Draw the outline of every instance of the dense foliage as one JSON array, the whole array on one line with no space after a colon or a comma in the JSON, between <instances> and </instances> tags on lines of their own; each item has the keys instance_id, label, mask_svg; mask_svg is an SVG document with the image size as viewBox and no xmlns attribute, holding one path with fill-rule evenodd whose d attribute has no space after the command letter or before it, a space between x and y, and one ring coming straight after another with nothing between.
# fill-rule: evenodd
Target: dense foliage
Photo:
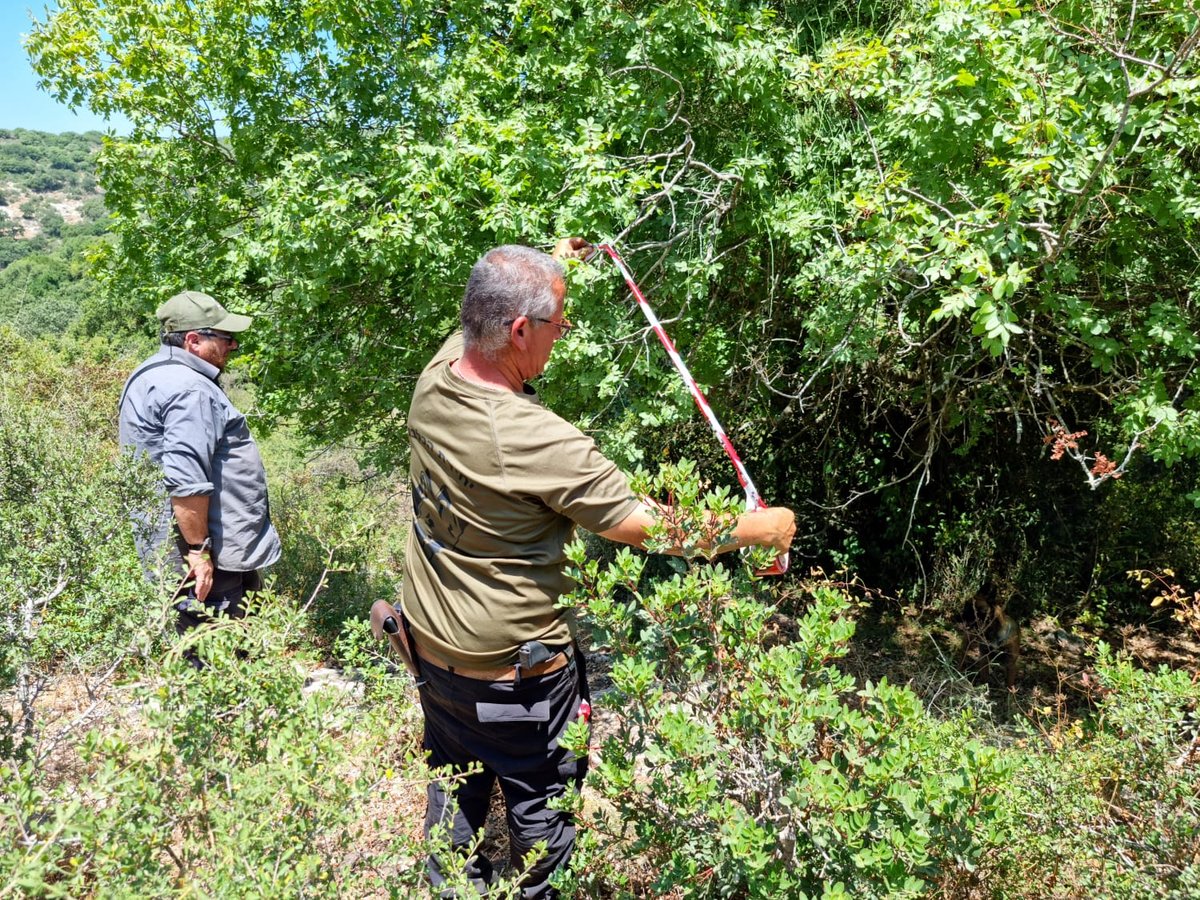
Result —
<instances>
[{"instance_id":1,"label":"dense foliage","mask_svg":"<svg viewBox=\"0 0 1200 900\"><path fill-rule=\"evenodd\" d=\"M93 364L86 379L65 379L61 358L46 347L28 347L12 330L0 326L0 351L7 363L0 377L0 689L15 688L13 712L0 710L0 719L14 727L0 737L0 750L12 750L35 740L34 702L54 672L67 663L85 671L104 666L140 649L126 640L132 622L143 620L147 589L139 564L127 554L113 553L113 547L129 544L128 520L121 510L142 510L152 499L144 473L117 459L113 439L108 433L109 409L88 400L107 395L119 384L119 374Z\"/></svg>"},{"instance_id":2,"label":"dense foliage","mask_svg":"<svg viewBox=\"0 0 1200 900\"><path fill-rule=\"evenodd\" d=\"M642 585L643 561L624 549L608 567L587 559L582 543L570 551L579 590L566 603L580 606L599 641L613 650L611 705L622 711L618 728L602 742L594 785L614 806L592 822L594 866L613 854L612 837L653 862L655 892L701 897L914 897L966 883L999 833L999 794L1009 772L999 753L971 739L967 717L939 721L928 713L912 690L882 680L860 686L836 667L855 629L846 595L821 581L806 583L788 602L804 611L789 634L781 636L775 607L740 573L696 559L680 573ZM709 511L732 519L737 502L716 494L700 500L694 474L669 469L657 478L695 515L661 523L657 539L670 546L695 531Z\"/></svg>"},{"instance_id":3,"label":"dense foliage","mask_svg":"<svg viewBox=\"0 0 1200 900\"><path fill-rule=\"evenodd\" d=\"M1017 754L1019 765L1004 801L1012 821L1012 850L996 861L1003 870L1002 882L1026 880L1046 886L1046 896L1085 896L1183 900L1200 892L1200 832L1195 827L1200 811L1196 766L1200 761L1200 708L1196 679L1181 671L1144 671L1100 646L1095 685L1096 715L1043 732L1032 729L1021 745L1036 751Z\"/></svg>"},{"instance_id":4,"label":"dense foliage","mask_svg":"<svg viewBox=\"0 0 1200 900\"><path fill-rule=\"evenodd\" d=\"M1111 588L1127 611L1138 595L1116 588L1129 561L1104 562L1103 501L1115 478L1172 485L1158 518L1186 521L1200 495L1195 230L1199 205L1195 11L1186 0L1116 4L1071 0L1037 6L964 0L805 5L759 2L413 2L369 6L336 1L161 4L150 0L64 0L28 39L35 67L60 99L129 117L133 135L108 142L98 162L121 243L102 260L109 322L135 327L167 292L199 286L265 315L254 354L264 403L324 438L355 438L383 462L403 459L403 414L414 374L450 327L469 265L485 247L509 240L541 245L570 232L619 242L773 497L808 509L803 550L895 586L928 585L965 557L1033 605L1082 597L1094 608ZM547 377L544 393L556 408L594 428L608 451L624 461L684 453L717 462L608 268L582 267L573 274L571 315L582 325ZM1176 564L1179 542L1146 564Z\"/></svg>"},{"instance_id":5,"label":"dense foliage","mask_svg":"<svg viewBox=\"0 0 1200 900\"><path fill-rule=\"evenodd\" d=\"M343 656L372 667L372 704L358 703L365 683L342 679L340 689L306 690L306 677L346 623L394 586L373 563L377 546L395 547L400 537L392 520L381 521L383 490L368 504L354 488L324 489L345 474L307 467L279 437L265 445L290 565L248 626L210 630L194 643L210 667L196 673L171 641L169 593L179 584L179 572L159 572L157 586L147 580L134 550L129 515L161 501L161 478L117 452L114 413L122 382L137 358L113 354L105 343L29 341L0 326L0 350L6 359L0 390L0 897L163 896L199 893L216 896L367 895L375 891L410 897L421 881L426 847L403 820L404 805L373 809L380 795L394 789L417 791L432 777L413 750L415 706L404 691L386 683L378 654L347 627ZM318 588L349 569L357 579L342 578L318 600ZM363 849L377 833L387 836L368 858Z\"/></svg>"},{"instance_id":6,"label":"dense foliage","mask_svg":"<svg viewBox=\"0 0 1200 900\"><path fill-rule=\"evenodd\" d=\"M159 896L416 896L424 889L420 810L428 773L417 750L419 714L409 680L383 659L359 617L373 598L395 595L395 554L404 539L389 486L358 480L345 456L307 460L284 430L263 441L286 558L254 617L188 638L210 668L193 671L170 632L166 595L142 579L123 511L152 497L153 477L125 465L114 448L113 406L131 357L112 358L104 343L51 345L0 330L7 365L0 387L0 647L0 767L0 897ZM591 659L611 661L611 687L594 695L596 732L577 728L567 737L595 760L579 804L582 830L577 870L565 878L580 897L710 897L1191 897L1199 884L1195 822L1200 812L1200 683L1183 672L1144 672L1101 649L1089 680L1093 706L1081 716L1034 714L1004 729L944 670L928 702L889 678L855 684L844 666L860 610L843 586L812 576L787 586L752 580L737 561L651 561L623 551L608 564L574 549L581 589L569 600L594 643ZM737 502L722 492L706 495L686 464L640 480L640 487L677 498L679 514L663 522L664 539L722 529ZM315 669L332 654L347 670L326 684ZM493 895L518 897L514 871Z\"/></svg>"},{"instance_id":7,"label":"dense foliage","mask_svg":"<svg viewBox=\"0 0 1200 900\"><path fill-rule=\"evenodd\" d=\"M98 132L53 134L18 128L0 130L0 177L4 184L2 193L10 204L15 190L39 194L62 192L69 197L84 199L94 195L96 187L94 163L102 138Z\"/></svg>"},{"instance_id":8,"label":"dense foliage","mask_svg":"<svg viewBox=\"0 0 1200 900\"><path fill-rule=\"evenodd\" d=\"M616 726L593 749L598 764L590 783L603 800L582 802L586 838L576 885L588 897L611 880L633 886L617 860L631 853L648 861L647 892L655 896L800 898L949 897L1189 897L1199 883L1197 816L1200 812L1200 684L1183 672L1142 672L1101 645L1092 684L1094 713L1081 719L1022 721L1015 743L981 740L987 727L967 706L933 715L911 689L882 680L857 685L837 667L855 630L853 605L844 589L823 578L806 579L786 594L773 596L741 571L693 557L669 578L646 578L641 560L624 550L609 564L598 563L577 543L570 552L579 589L564 603L577 608L595 640L611 651L613 689L604 698L621 712ZM642 486L669 488L685 507L681 517L663 522L656 537L671 544L705 526L710 514L733 515L727 494L702 495L692 470L668 468ZM584 749L590 737L581 727L569 738Z\"/></svg>"},{"instance_id":9,"label":"dense foliage","mask_svg":"<svg viewBox=\"0 0 1200 900\"><path fill-rule=\"evenodd\" d=\"M0 896L415 896L428 847L418 836L424 784L413 693L361 621L372 600L395 596L404 531L402 474L368 479L354 452L400 464L411 378L452 325L470 262L489 245L581 234L618 243L772 499L798 506L802 534L789 580L752 580L753 562L655 559L592 544L571 550L580 588L568 601L593 644L596 719L567 736L594 764L581 798L578 869L561 877L581 897L1194 897L1200 890L1200 682L1181 671L1143 671L1101 646L1044 707L1025 681L1002 715L976 686L935 658L908 684L879 661L861 678L850 660L864 612L851 582L834 583L804 564L827 560L948 616L986 580L1018 614L1035 606L1089 623L1142 613L1200 628L1200 392L1196 252L1200 14L1187 2L925 0L826 3L554 0L365 4L334 0L60 0L28 40L35 66L56 96L129 117L132 136L106 139L96 161L117 240L96 243L105 215L88 179L100 137L0 131L0 355ZM231 388L262 440L285 558L251 620L191 636L208 670L182 665L163 585L145 581L126 524L128 511L155 500L155 478L116 453L114 407L123 377L146 350L155 305L178 288L203 288L260 316ZM582 423L622 462L699 457L637 483L679 503L663 537L719 531L737 503L696 478L728 470L605 263L573 268L568 315L581 326L562 344L540 389L552 407ZM324 691L307 682L328 661L346 667ZM310 459L304 436L342 442ZM259 412L286 422L269 437ZM513 871L494 896L517 895Z\"/></svg>"}]
</instances>

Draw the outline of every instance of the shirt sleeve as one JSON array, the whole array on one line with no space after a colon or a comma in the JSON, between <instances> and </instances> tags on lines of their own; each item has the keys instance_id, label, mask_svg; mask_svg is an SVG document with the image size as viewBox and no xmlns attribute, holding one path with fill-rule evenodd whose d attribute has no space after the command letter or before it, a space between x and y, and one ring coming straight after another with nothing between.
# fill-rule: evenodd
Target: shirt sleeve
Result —
<instances>
[{"instance_id":1,"label":"shirt sleeve","mask_svg":"<svg viewBox=\"0 0 1200 900\"><path fill-rule=\"evenodd\" d=\"M161 412L163 427L163 452L161 461L164 475L164 484L169 496L178 497L209 495L213 493L212 468L216 448L223 432L223 425L214 404L203 392L192 390L174 394L165 399Z\"/></svg>"},{"instance_id":2,"label":"shirt sleeve","mask_svg":"<svg viewBox=\"0 0 1200 900\"><path fill-rule=\"evenodd\" d=\"M588 530L598 534L621 523L638 505L624 473L600 452L594 440L557 416L551 414L542 418L537 447L523 457L529 464L509 472L522 482L521 493L533 493L550 508Z\"/></svg>"}]
</instances>

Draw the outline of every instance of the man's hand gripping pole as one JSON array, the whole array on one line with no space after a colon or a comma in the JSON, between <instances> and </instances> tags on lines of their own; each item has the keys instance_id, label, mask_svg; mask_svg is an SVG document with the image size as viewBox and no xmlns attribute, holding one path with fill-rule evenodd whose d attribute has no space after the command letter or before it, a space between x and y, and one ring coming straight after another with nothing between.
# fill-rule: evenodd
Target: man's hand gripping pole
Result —
<instances>
[{"instance_id":1,"label":"man's hand gripping pole","mask_svg":"<svg viewBox=\"0 0 1200 900\"><path fill-rule=\"evenodd\" d=\"M598 244L588 258L593 259L601 252L607 254L620 272L635 298L641 310L660 340L672 362L732 463L739 481L745 493L748 510L766 509L767 505L763 500L735 449L679 353L638 286L620 255L610 244ZM761 576L778 575L787 571L790 555L785 551L777 557L773 565L756 573Z\"/></svg>"}]
</instances>

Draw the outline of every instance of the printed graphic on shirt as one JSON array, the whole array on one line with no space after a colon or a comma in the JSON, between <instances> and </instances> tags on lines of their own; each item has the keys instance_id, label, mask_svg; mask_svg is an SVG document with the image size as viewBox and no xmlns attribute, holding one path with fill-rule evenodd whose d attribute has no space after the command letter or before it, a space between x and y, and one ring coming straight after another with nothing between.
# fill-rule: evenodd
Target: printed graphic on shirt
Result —
<instances>
[{"instance_id":1,"label":"printed graphic on shirt","mask_svg":"<svg viewBox=\"0 0 1200 900\"><path fill-rule=\"evenodd\" d=\"M446 546L433 537L434 532L444 534L451 548L455 548L466 529L466 522L454 513L452 500L446 488L434 480L427 470L421 470L415 477L412 487L414 526L426 556L431 559Z\"/></svg>"},{"instance_id":2,"label":"printed graphic on shirt","mask_svg":"<svg viewBox=\"0 0 1200 900\"><path fill-rule=\"evenodd\" d=\"M428 469L422 467L418 469L414 459L412 478L413 525L426 558L432 562L434 557L446 547L456 548L467 527L467 522L455 513L453 500L446 487L432 476ZM469 489L475 487L473 482L452 466L446 455L427 438L414 429L410 428L411 435L424 448L437 456L460 484ZM434 536L443 536L445 543Z\"/></svg>"}]
</instances>

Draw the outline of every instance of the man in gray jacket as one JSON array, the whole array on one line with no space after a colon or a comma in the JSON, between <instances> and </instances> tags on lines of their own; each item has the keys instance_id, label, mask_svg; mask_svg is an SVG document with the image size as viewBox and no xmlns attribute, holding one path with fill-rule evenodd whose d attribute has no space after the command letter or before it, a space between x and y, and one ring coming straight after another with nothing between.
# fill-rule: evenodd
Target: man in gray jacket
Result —
<instances>
[{"instance_id":1,"label":"man in gray jacket","mask_svg":"<svg viewBox=\"0 0 1200 900\"><path fill-rule=\"evenodd\" d=\"M186 572L176 596L177 630L180 634L220 614L236 618L245 616L245 593L262 588L261 570L277 561L281 552L280 538L270 522L266 478L261 456L242 415L216 382L232 351L238 349L238 335L250 327L252 318L227 312L214 298L199 292L187 291L169 298L155 313L161 325L162 347L134 371L126 382L119 408L119 439L122 446L145 455L162 470L166 499L158 515L138 529L138 551L150 572L163 552L181 576Z\"/></svg>"}]
</instances>

